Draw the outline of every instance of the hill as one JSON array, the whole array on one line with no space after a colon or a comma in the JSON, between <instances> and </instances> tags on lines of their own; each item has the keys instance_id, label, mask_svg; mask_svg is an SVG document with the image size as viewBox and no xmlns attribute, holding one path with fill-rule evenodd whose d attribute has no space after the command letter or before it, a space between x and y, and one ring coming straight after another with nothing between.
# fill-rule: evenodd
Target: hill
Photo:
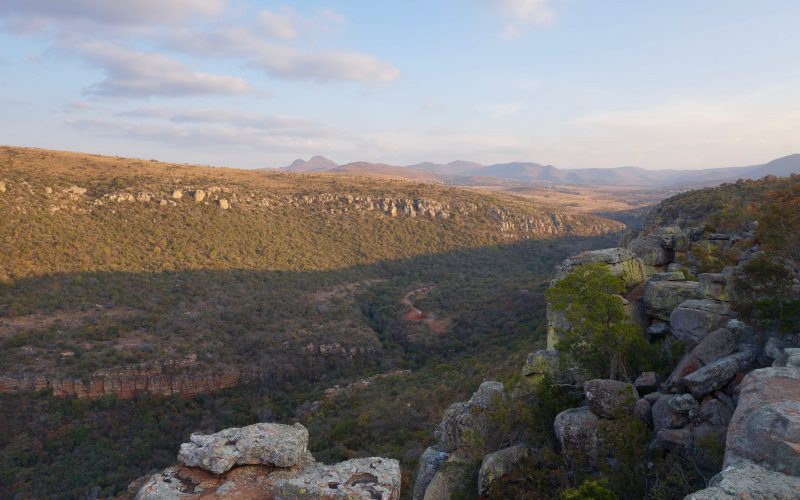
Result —
<instances>
[{"instance_id":1,"label":"hill","mask_svg":"<svg viewBox=\"0 0 800 500\"><path fill-rule=\"evenodd\" d=\"M544 341L542 294L550 268L567 254L608 244L623 226L607 219L530 202L523 198L413 182L311 174L245 171L3 146L0 151L0 379L0 459L0 496L82 497L94 491L107 495L121 491L133 478L174 461L174 448L193 431L225 428L265 420L305 423L312 431L311 451L326 461L379 454L403 458L406 473L416 466L415 450L429 442L428 430L445 406L487 375L498 376L531 344Z\"/></svg>"}]
</instances>

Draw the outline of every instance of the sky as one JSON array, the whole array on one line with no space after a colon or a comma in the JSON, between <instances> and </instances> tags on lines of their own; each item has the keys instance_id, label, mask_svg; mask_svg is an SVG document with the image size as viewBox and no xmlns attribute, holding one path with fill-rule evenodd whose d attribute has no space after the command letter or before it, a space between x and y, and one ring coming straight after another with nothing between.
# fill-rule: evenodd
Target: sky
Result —
<instances>
[{"instance_id":1,"label":"sky","mask_svg":"<svg viewBox=\"0 0 800 500\"><path fill-rule=\"evenodd\" d=\"M757 164L800 151L800 8L798 0L359 0L282 2L233 0L1 0L0 15L0 143L171 161L248 168L283 166L298 158L321 154L337 162L370 161L399 165L467 160L485 163L531 161L565 168L631 166L686 169Z\"/></svg>"}]
</instances>

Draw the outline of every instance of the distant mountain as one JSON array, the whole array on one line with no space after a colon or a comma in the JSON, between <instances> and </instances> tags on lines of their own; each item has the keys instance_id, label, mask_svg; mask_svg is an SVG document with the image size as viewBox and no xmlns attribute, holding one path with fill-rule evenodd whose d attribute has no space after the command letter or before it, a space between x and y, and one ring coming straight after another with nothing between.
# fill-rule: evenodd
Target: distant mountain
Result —
<instances>
[{"instance_id":1,"label":"distant mountain","mask_svg":"<svg viewBox=\"0 0 800 500\"><path fill-rule=\"evenodd\" d=\"M380 163L356 162L339 166L324 157L316 156L309 161L297 160L284 169L295 172L321 172L350 175L402 178L440 182L450 184L473 186L492 184L552 185L556 184L662 188L701 187L715 185L743 178L760 178L768 175L787 176L793 173L800 173L800 154L794 154L759 165L695 170L652 170L636 167L560 169L554 166L528 162L515 162L487 165L461 160L443 164L424 162L406 166L397 166Z\"/></svg>"},{"instance_id":2,"label":"distant mountain","mask_svg":"<svg viewBox=\"0 0 800 500\"><path fill-rule=\"evenodd\" d=\"M293 172L303 172L307 173L327 171L337 167L339 165L326 157L317 155L308 160L299 159L295 160L292 164L285 168L285 170Z\"/></svg>"}]
</instances>

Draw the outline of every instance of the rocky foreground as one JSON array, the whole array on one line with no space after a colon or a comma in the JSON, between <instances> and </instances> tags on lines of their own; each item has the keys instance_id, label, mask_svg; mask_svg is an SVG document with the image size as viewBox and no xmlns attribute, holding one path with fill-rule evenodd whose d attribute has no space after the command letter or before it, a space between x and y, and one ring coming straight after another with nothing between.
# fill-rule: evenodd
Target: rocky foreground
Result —
<instances>
[{"instance_id":1,"label":"rocky foreground","mask_svg":"<svg viewBox=\"0 0 800 500\"><path fill-rule=\"evenodd\" d=\"M231 428L209 435L193 434L188 443L182 444L178 456L180 464L140 479L130 485L127 496L140 500L151 500L182 497L193 498L331 499L360 499L391 500L399 498L401 477L398 460L374 457L349 460L331 466L316 462L307 449L308 431L300 424L288 425L269 423L260 423L240 428Z\"/></svg>"}]
</instances>

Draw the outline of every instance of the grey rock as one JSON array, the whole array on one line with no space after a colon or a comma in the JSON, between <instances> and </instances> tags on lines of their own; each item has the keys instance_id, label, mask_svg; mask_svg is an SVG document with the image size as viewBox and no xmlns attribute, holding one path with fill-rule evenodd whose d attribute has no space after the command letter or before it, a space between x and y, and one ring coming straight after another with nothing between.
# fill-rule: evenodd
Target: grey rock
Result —
<instances>
[{"instance_id":1,"label":"grey rock","mask_svg":"<svg viewBox=\"0 0 800 500\"><path fill-rule=\"evenodd\" d=\"M796 476L800 474L800 368L768 368L755 370L746 375L740 386L739 402L730 422L726 445L725 465L733 465L743 461L751 461L776 471Z\"/></svg>"},{"instance_id":2,"label":"grey rock","mask_svg":"<svg viewBox=\"0 0 800 500\"><path fill-rule=\"evenodd\" d=\"M637 237L629 243L628 247L645 265L654 266L661 266L666 265L670 262L668 250L662 246L661 238L654 236Z\"/></svg>"},{"instance_id":3,"label":"grey rock","mask_svg":"<svg viewBox=\"0 0 800 500\"><path fill-rule=\"evenodd\" d=\"M718 300L729 300L728 291L729 276L722 273L704 273L699 276L699 291L702 296L706 298Z\"/></svg>"},{"instance_id":4,"label":"grey rock","mask_svg":"<svg viewBox=\"0 0 800 500\"><path fill-rule=\"evenodd\" d=\"M453 453L442 466L431 481L427 488L423 500L439 500L450 499L457 492L465 489L465 485L472 483L473 485L476 462L461 453Z\"/></svg>"},{"instance_id":5,"label":"grey rock","mask_svg":"<svg viewBox=\"0 0 800 500\"><path fill-rule=\"evenodd\" d=\"M674 309L687 300L700 298L698 283L689 281L655 281L649 280L646 285L643 298L646 312L649 316L665 321L670 319L670 315Z\"/></svg>"},{"instance_id":6,"label":"grey rock","mask_svg":"<svg viewBox=\"0 0 800 500\"><path fill-rule=\"evenodd\" d=\"M771 471L753 463L745 461L738 464L725 467L722 472L712 479L708 488L687 495L683 500L797 500L800 489L800 477L795 477Z\"/></svg>"},{"instance_id":7,"label":"grey rock","mask_svg":"<svg viewBox=\"0 0 800 500\"><path fill-rule=\"evenodd\" d=\"M716 398L707 398L701 403L698 416L700 421L706 422L711 425L720 426L727 426L729 423L733 414L733 410L731 406Z\"/></svg>"},{"instance_id":8,"label":"grey rock","mask_svg":"<svg viewBox=\"0 0 800 500\"><path fill-rule=\"evenodd\" d=\"M671 330L669 324L659 320L654 320L651 325L647 327L646 332L648 339L652 341L657 338L661 338L671 333Z\"/></svg>"},{"instance_id":9,"label":"grey rock","mask_svg":"<svg viewBox=\"0 0 800 500\"><path fill-rule=\"evenodd\" d=\"M522 369L522 375L525 377L533 377L541 375L548 375L555 379L559 379L559 354L557 350L551 349L535 351L529 354Z\"/></svg>"},{"instance_id":10,"label":"grey rock","mask_svg":"<svg viewBox=\"0 0 800 500\"><path fill-rule=\"evenodd\" d=\"M787 342L782 339L778 337L770 337L767 341L764 346L764 352L767 357L773 360L778 359L782 355L784 350L787 346Z\"/></svg>"},{"instance_id":11,"label":"grey rock","mask_svg":"<svg viewBox=\"0 0 800 500\"><path fill-rule=\"evenodd\" d=\"M678 271L671 271L651 274L648 278L649 282L660 281L685 281L685 276L682 271L676 270Z\"/></svg>"},{"instance_id":12,"label":"grey rock","mask_svg":"<svg viewBox=\"0 0 800 500\"><path fill-rule=\"evenodd\" d=\"M300 464L308 459L307 445L308 441L308 431L299 423L292 426L268 423L261 423L239 428L229 428L211 435L191 434L190 442L182 444L177 459L185 465L201 468L219 474L231 469L234 465L249 464L265 464L280 467L289 467Z\"/></svg>"},{"instance_id":13,"label":"grey rock","mask_svg":"<svg viewBox=\"0 0 800 500\"><path fill-rule=\"evenodd\" d=\"M643 396L649 393L656 391L659 383L657 374L654 372L642 372L634 382L634 386L639 395Z\"/></svg>"},{"instance_id":14,"label":"grey rock","mask_svg":"<svg viewBox=\"0 0 800 500\"><path fill-rule=\"evenodd\" d=\"M687 428L680 428L678 429L661 429L656 433L655 444L658 448L672 453L686 456L693 450L693 438L691 430Z\"/></svg>"},{"instance_id":15,"label":"grey rock","mask_svg":"<svg viewBox=\"0 0 800 500\"><path fill-rule=\"evenodd\" d=\"M662 397L665 395L660 392L655 392L644 395L643 399L647 400L651 405L654 405L656 401L657 401Z\"/></svg>"},{"instance_id":16,"label":"grey rock","mask_svg":"<svg viewBox=\"0 0 800 500\"><path fill-rule=\"evenodd\" d=\"M554 420L554 430L563 452L566 457L573 460L579 457L587 457L590 464L595 463L597 456L597 430L599 419L588 407L580 407L566 410L558 414Z\"/></svg>"},{"instance_id":17,"label":"grey rock","mask_svg":"<svg viewBox=\"0 0 800 500\"><path fill-rule=\"evenodd\" d=\"M673 395L665 395L657 400L652 407L653 428L657 432L662 429L674 429L684 427L689 421L689 417L688 413L676 412L670 404L672 400L679 396Z\"/></svg>"},{"instance_id":18,"label":"grey rock","mask_svg":"<svg viewBox=\"0 0 800 500\"><path fill-rule=\"evenodd\" d=\"M705 365L712 363L717 360L730 355L736 351L736 339L733 333L723 327L710 333L702 339L698 345L692 350L692 354Z\"/></svg>"},{"instance_id":19,"label":"grey rock","mask_svg":"<svg viewBox=\"0 0 800 500\"><path fill-rule=\"evenodd\" d=\"M415 482L412 498L415 500L423 500L427 487L441 467L449 457L448 453L429 447L423 453L419 459L419 467Z\"/></svg>"},{"instance_id":20,"label":"grey rock","mask_svg":"<svg viewBox=\"0 0 800 500\"><path fill-rule=\"evenodd\" d=\"M677 395L669 399L667 403L671 410L676 413L689 415L690 419L696 413L699 407L699 404L696 399L689 394L680 394L682 395Z\"/></svg>"},{"instance_id":21,"label":"grey rock","mask_svg":"<svg viewBox=\"0 0 800 500\"><path fill-rule=\"evenodd\" d=\"M713 391L720 389L730 381L739 370L740 361L738 356L732 355L718 360L695 371L683 378L683 382L695 398L699 399Z\"/></svg>"},{"instance_id":22,"label":"grey rock","mask_svg":"<svg viewBox=\"0 0 800 500\"><path fill-rule=\"evenodd\" d=\"M528 447L523 445L515 445L484 456L479 472L478 479L478 492L480 496L485 495L492 484L503 476L513 471L515 465L530 456L530 451Z\"/></svg>"},{"instance_id":23,"label":"grey rock","mask_svg":"<svg viewBox=\"0 0 800 500\"><path fill-rule=\"evenodd\" d=\"M439 442L439 448L449 453L463 447L486 446L491 429L491 416L504 396L503 387L500 382L488 381L482 383L469 401L456 403L448 407L434 435ZM481 442L467 442L463 439L467 435L477 439Z\"/></svg>"},{"instance_id":24,"label":"grey rock","mask_svg":"<svg viewBox=\"0 0 800 500\"><path fill-rule=\"evenodd\" d=\"M633 414L633 412L638 395L633 385L629 383L614 380L600 379L595 379L585 382L584 389L589 408L596 415L600 417L611 419L617 418L623 415Z\"/></svg>"},{"instance_id":25,"label":"grey rock","mask_svg":"<svg viewBox=\"0 0 800 500\"><path fill-rule=\"evenodd\" d=\"M734 314L727 303L708 299L688 300L680 304L670 315L670 323L673 335L680 340L698 342L706 335L724 325Z\"/></svg>"},{"instance_id":26,"label":"grey rock","mask_svg":"<svg viewBox=\"0 0 800 500\"><path fill-rule=\"evenodd\" d=\"M634 412L636 416L642 420L652 426L652 406L650 402L646 399L639 399L636 403Z\"/></svg>"}]
</instances>

